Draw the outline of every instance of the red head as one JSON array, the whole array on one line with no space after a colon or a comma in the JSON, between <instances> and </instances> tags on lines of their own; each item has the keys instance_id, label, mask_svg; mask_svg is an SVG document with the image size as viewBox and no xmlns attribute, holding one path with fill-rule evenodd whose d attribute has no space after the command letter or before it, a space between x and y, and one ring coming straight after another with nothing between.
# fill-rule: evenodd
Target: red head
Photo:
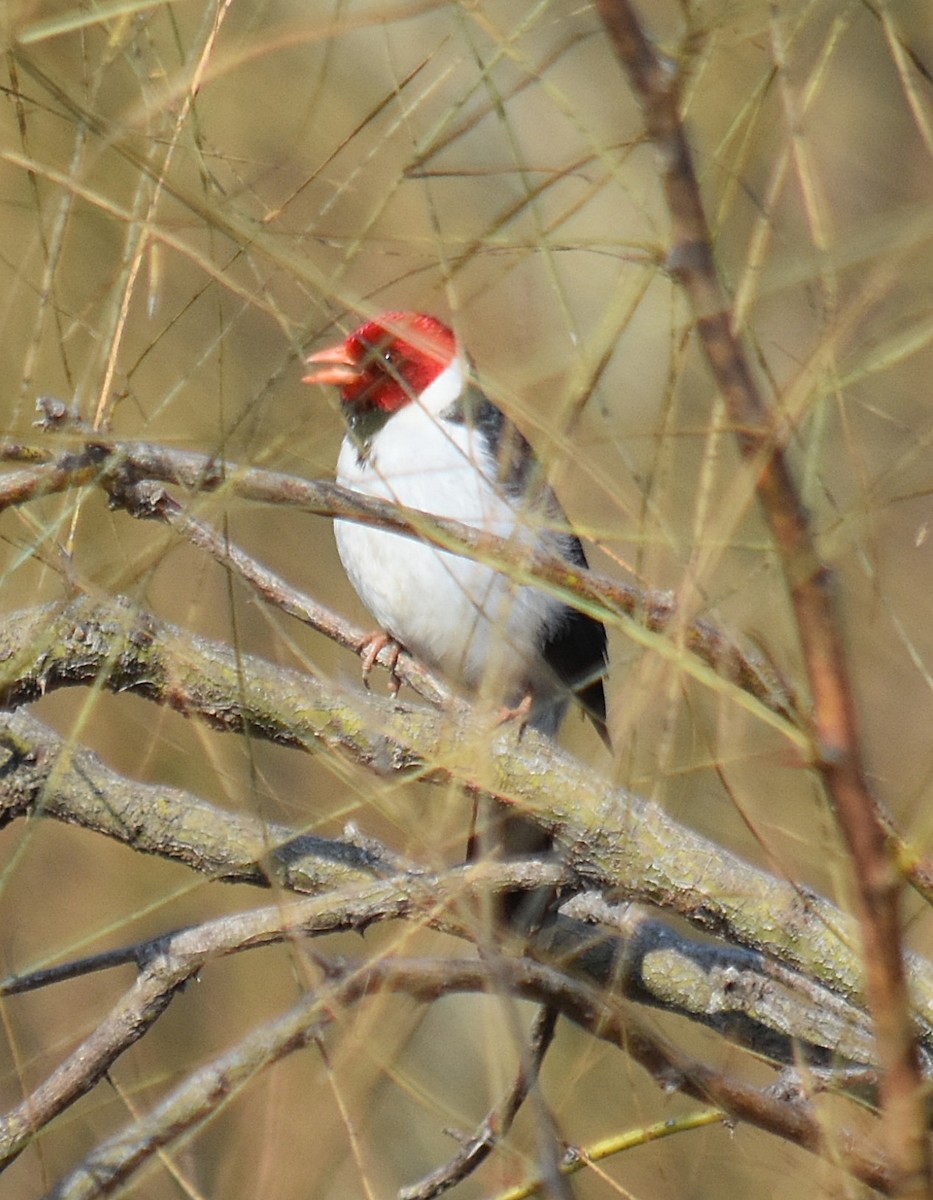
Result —
<instances>
[{"instance_id":1,"label":"red head","mask_svg":"<svg viewBox=\"0 0 933 1200\"><path fill-rule=\"evenodd\" d=\"M343 403L356 409L377 410L387 413L396 412L425 390L450 364L457 354L454 333L433 316L409 312L392 312L364 324L339 344L311 355L305 361L313 369L303 378L303 382L333 384L340 388Z\"/></svg>"}]
</instances>

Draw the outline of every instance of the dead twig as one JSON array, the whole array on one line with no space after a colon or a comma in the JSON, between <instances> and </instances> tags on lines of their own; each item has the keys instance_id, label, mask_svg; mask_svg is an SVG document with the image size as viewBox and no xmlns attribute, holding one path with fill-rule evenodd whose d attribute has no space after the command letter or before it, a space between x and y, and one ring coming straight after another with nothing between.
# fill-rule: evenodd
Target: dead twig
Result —
<instances>
[{"instance_id":1,"label":"dead twig","mask_svg":"<svg viewBox=\"0 0 933 1200\"><path fill-rule=\"evenodd\" d=\"M630 0L597 0L598 10L644 114L646 129L659 151L664 192L671 220L672 245L667 264L691 301L698 334L714 379L723 397L782 563L797 621L814 706L808 723L813 767L821 774L851 855L869 1001L884 1070L881 1093L887 1145L896 1174L898 1195L921 1197L933 1193L933 1172L926 1130L926 1099L903 961L899 904L900 878L881 815L864 771L857 717L835 600L833 572L823 559L785 451L790 431L759 389L741 340L730 319L730 305L716 269L712 242L680 110L681 68L657 50L645 33Z\"/></svg>"},{"instance_id":2,"label":"dead twig","mask_svg":"<svg viewBox=\"0 0 933 1200\"><path fill-rule=\"evenodd\" d=\"M854 1177L886 1194L892 1192L891 1166L865 1136L836 1128L832 1132L804 1095L786 1089L779 1095L754 1087L690 1057L644 1026L628 1006L549 967L526 960L505 960L492 967L476 960L423 961L400 958L327 970L323 982L285 1014L250 1032L235 1046L193 1072L150 1111L101 1144L50 1193L50 1200L88 1200L123 1185L160 1149L202 1126L229 1096L273 1063L317 1040L339 1013L379 992L403 994L425 1003L456 992L496 993L504 984L509 992L554 1008L591 1034L623 1049L665 1087L719 1106L733 1119L744 1121L782 1137L814 1153L828 1155ZM563 1171L575 1170L575 1164L564 1164Z\"/></svg>"},{"instance_id":3,"label":"dead twig","mask_svg":"<svg viewBox=\"0 0 933 1200\"><path fill-rule=\"evenodd\" d=\"M433 1171L423 1179L400 1190L400 1200L432 1200L468 1177L485 1161L497 1143L506 1135L529 1092L537 1081L544 1058L553 1041L558 1014L553 1008L543 1007L537 1013L527 1049L510 1090L487 1115L474 1132L470 1135L449 1131L461 1144L461 1149L452 1160Z\"/></svg>"},{"instance_id":4,"label":"dead twig","mask_svg":"<svg viewBox=\"0 0 933 1200\"><path fill-rule=\"evenodd\" d=\"M42 398L43 426L86 438L82 445L42 464L0 477L0 509L48 494L97 483L122 504L144 480L177 485L190 495L221 490L244 500L298 508L317 515L368 523L429 542L453 553L463 554L505 571L518 582L547 588L570 604L624 628L630 637L648 644L708 685L749 697L759 714L796 742L803 719L794 690L763 652L743 644L707 619L692 620L671 639L669 632L680 620L672 593L648 590L571 566L561 557L520 552L506 540L465 525L369 497L325 481L305 481L289 475L220 462L210 456L174 450L151 443L118 441L89 429L58 401ZM326 634L334 622L324 618L316 627ZM25 449L16 444L17 462ZM164 512L147 514L167 519Z\"/></svg>"}]
</instances>

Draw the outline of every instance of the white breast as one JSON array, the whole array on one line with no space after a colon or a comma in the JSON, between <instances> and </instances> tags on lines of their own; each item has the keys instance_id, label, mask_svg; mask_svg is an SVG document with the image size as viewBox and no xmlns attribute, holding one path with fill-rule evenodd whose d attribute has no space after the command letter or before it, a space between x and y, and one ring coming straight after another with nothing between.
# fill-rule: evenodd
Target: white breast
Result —
<instances>
[{"instance_id":1,"label":"white breast","mask_svg":"<svg viewBox=\"0 0 933 1200\"><path fill-rule=\"evenodd\" d=\"M546 633L561 619L562 606L534 588L517 587L505 576L482 565L400 535L338 520L335 529L339 554L354 587L380 626L425 662L462 687L487 694L492 702L515 704L531 689L539 701L557 687L539 656ZM356 445L346 438L338 461L338 483L356 490L527 543L535 538L534 514L525 514L492 483L488 458L480 435L467 424L444 421L438 417L460 393L463 384L461 366L456 362L416 401L393 415L373 440L368 456L361 463Z\"/></svg>"}]
</instances>

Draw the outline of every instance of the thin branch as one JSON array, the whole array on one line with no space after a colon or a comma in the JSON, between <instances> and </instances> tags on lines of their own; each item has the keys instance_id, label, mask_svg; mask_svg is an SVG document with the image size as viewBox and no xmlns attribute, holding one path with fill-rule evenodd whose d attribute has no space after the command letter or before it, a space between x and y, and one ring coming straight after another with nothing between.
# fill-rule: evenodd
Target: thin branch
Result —
<instances>
[{"instance_id":1,"label":"thin branch","mask_svg":"<svg viewBox=\"0 0 933 1200\"><path fill-rule=\"evenodd\" d=\"M185 983L216 959L302 938L361 929L389 919L410 919L455 936L472 938L473 914L481 912L481 893L556 884L560 870L544 863L510 863L456 868L440 874L417 872L337 889L325 895L292 900L206 921L199 925L158 936L117 951L4 982L3 994L13 994L76 976L79 972L133 962L139 971L137 979L89 1035L42 1083L0 1120L0 1167L16 1158L39 1130L92 1089L125 1051L145 1034ZM801 989L800 1035L781 1039L761 1024L753 1035L750 1020L740 1029L742 1003L737 952L690 943L653 922L645 922L638 940L596 934L601 953L593 953L593 931L564 920L540 948L558 953L574 972L618 996L629 995L690 1017L698 1011L694 993L704 957L715 972L719 961L734 963L731 985L711 978L711 987L719 993L720 1018L738 1042L751 1035L750 1045L760 1056L775 1051L780 1062L789 1063L809 1058L816 1066L865 1047L846 1040L846 1024L857 1034L860 1015L849 1010L832 1040L830 1055L807 1051L804 1031L809 1007L820 1001L805 984ZM526 1093L519 1087L501 1113L504 1120ZM762 1014L768 981L761 977L755 1007ZM668 960L662 967L657 953L662 943ZM528 1083L536 1071L533 1066L524 1068ZM710 1010L704 1023L717 1024ZM832 1007L832 998L823 993L822 1001ZM545 1050L545 1028L539 1053Z\"/></svg>"},{"instance_id":2,"label":"thin branch","mask_svg":"<svg viewBox=\"0 0 933 1200\"><path fill-rule=\"evenodd\" d=\"M464 872L454 872L448 886L437 876L416 873L386 881L370 880L367 884L217 919L137 944L132 955L140 970L135 981L90 1033L40 1085L0 1120L0 1169L14 1161L40 1129L90 1091L128 1048L137 1042L163 1013L179 990L211 960L304 936L362 929L386 917L413 916L451 932L463 933L463 924L445 915L445 906L465 889ZM522 864L498 867L504 887L522 886L528 879ZM554 878L555 870L537 863L536 882L543 876ZM475 868L466 875L482 877L488 870Z\"/></svg>"},{"instance_id":3,"label":"thin branch","mask_svg":"<svg viewBox=\"0 0 933 1200\"><path fill-rule=\"evenodd\" d=\"M557 1019L556 1010L543 1006L537 1013L527 1049L510 1090L487 1115L471 1135L452 1133L461 1144L461 1149L452 1160L433 1171L423 1179L400 1190L399 1200L432 1200L468 1177L485 1161L496 1145L508 1132L531 1088L536 1084L545 1055L553 1041Z\"/></svg>"},{"instance_id":4,"label":"thin branch","mask_svg":"<svg viewBox=\"0 0 933 1200\"><path fill-rule=\"evenodd\" d=\"M358 883L328 893L221 918L62 968L46 969L3 985L8 994L72 977L80 971L133 962L140 972L137 980L89 1036L47 1079L0 1121L0 1163L12 1162L42 1127L94 1087L115 1062L160 1017L183 984L215 958L304 937L362 928L387 919L414 919L456 936L470 936L471 913L483 911L477 889L509 890L556 885L562 873L553 864L515 862L491 865L483 864L435 875L419 872ZM544 929L537 951L560 961L617 997L628 996L705 1022L738 1042L786 1063L805 1060L827 1064L847 1056L855 1062L871 1053L861 1016L831 994L747 952L691 943L656 922L640 918L611 936L560 917ZM533 1066L525 1068L525 1080L494 1116L507 1125L535 1074L547 1039L545 1030ZM444 1173L449 1176L476 1163L484 1152L478 1143ZM859 1074L859 1089L866 1087L864 1069Z\"/></svg>"},{"instance_id":5,"label":"thin branch","mask_svg":"<svg viewBox=\"0 0 933 1200\"><path fill-rule=\"evenodd\" d=\"M492 967L476 960L431 962L397 959L332 972L326 981L284 1015L247 1034L235 1047L196 1070L148 1113L96 1147L86 1159L50 1193L48 1200L90 1200L123 1185L160 1149L201 1128L227 1100L269 1066L323 1036L336 1015L380 991L405 994L425 1004L455 992L495 993L504 983L509 992L559 1010L591 1034L618 1046L642 1065L662 1086L721 1106L732 1119L746 1121L818 1154L826 1154L857 1178L887 1194L892 1186L890 1169L863 1133L829 1132L825 1121L802 1096L771 1095L692 1059L643 1026L629 1008L549 968L528 961L505 960Z\"/></svg>"},{"instance_id":6,"label":"thin branch","mask_svg":"<svg viewBox=\"0 0 933 1200\"><path fill-rule=\"evenodd\" d=\"M710 234L680 110L680 70L660 54L647 37L630 0L597 0L597 7L643 111L647 131L659 150L664 190L673 230L669 265L690 300L709 367L728 408L741 451L756 482L757 493L783 566L797 621L813 702L810 724L813 764L822 776L851 855L869 1001L883 1066L882 1101L888 1145L898 1180L898 1194L918 1197L933 1194L933 1169L926 1132L926 1096L912 1019L903 954L899 902L900 878L881 817L865 773L851 681L840 630L832 571L822 558L785 450L790 430L760 392L740 338L730 319L730 304L717 272Z\"/></svg>"},{"instance_id":7,"label":"thin branch","mask_svg":"<svg viewBox=\"0 0 933 1200\"><path fill-rule=\"evenodd\" d=\"M121 483L108 483L111 499L136 517L158 519L175 530L200 549L207 551L217 562L243 579L263 600L362 657L369 649L371 636L293 587L282 578L236 546L206 523L195 518L158 482L144 480L126 487ZM451 707L458 704L445 683L405 650L388 648L381 649L374 661L391 668L393 674L433 704Z\"/></svg>"},{"instance_id":8,"label":"thin branch","mask_svg":"<svg viewBox=\"0 0 933 1200\"><path fill-rule=\"evenodd\" d=\"M507 540L453 521L359 494L329 482L302 480L290 475L218 462L215 458L141 442L121 442L87 430L60 401L44 398L39 402L47 429L59 428L87 439L79 449L57 456L54 460L0 477L0 509L48 494L98 483L121 503L121 497L141 481L150 480L177 485L190 494L222 490L244 500L297 508L313 514L367 523L428 542L453 553L463 554L505 571L518 582L547 588L566 602L622 627L633 639L645 643L708 686L731 694L797 743L801 720L797 699L789 683L759 649L742 645L708 620L689 621L675 640L663 635L679 622L672 594L650 591L573 567L558 556L520 551ZM10 448L20 462L26 449L18 443Z\"/></svg>"}]
</instances>

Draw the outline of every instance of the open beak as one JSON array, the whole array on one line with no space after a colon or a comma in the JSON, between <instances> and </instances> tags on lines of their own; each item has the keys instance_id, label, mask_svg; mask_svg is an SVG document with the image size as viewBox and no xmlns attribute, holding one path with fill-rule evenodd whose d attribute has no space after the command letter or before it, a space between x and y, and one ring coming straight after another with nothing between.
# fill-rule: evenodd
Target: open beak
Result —
<instances>
[{"instance_id":1,"label":"open beak","mask_svg":"<svg viewBox=\"0 0 933 1200\"><path fill-rule=\"evenodd\" d=\"M328 384L342 386L356 382L360 378L361 372L358 364L353 361L344 345L340 344L311 354L305 360L305 364L313 368L301 381L310 384Z\"/></svg>"}]
</instances>

